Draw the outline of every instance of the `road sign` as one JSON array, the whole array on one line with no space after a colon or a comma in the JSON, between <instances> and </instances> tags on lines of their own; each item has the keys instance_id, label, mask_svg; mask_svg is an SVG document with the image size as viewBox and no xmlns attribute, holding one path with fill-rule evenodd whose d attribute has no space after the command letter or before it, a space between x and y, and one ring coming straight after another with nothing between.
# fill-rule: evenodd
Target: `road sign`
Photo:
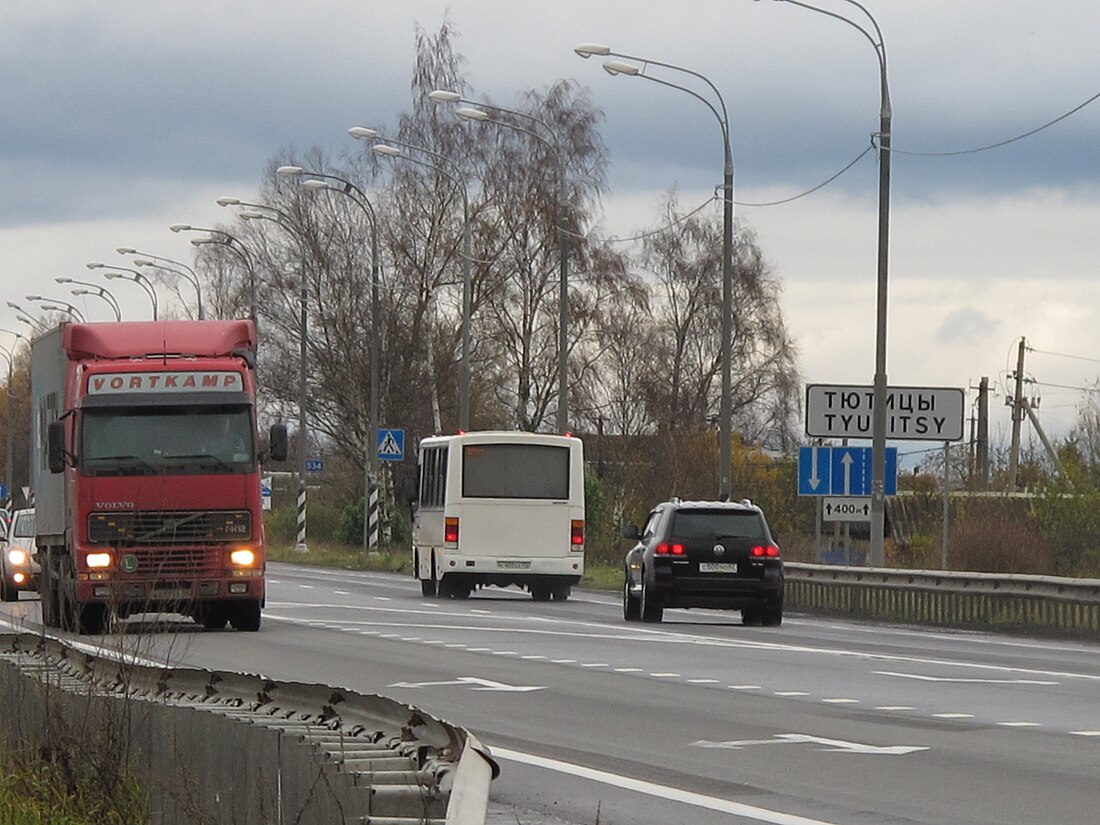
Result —
<instances>
[{"instance_id":1,"label":"road sign","mask_svg":"<svg viewBox=\"0 0 1100 825\"><path fill-rule=\"evenodd\" d=\"M324 471L324 460L322 459L312 458L314 459L306 459L305 466L306 471L310 473L318 473Z\"/></svg>"},{"instance_id":2,"label":"road sign","mask_svg":"<svg viewBox=\"0 0 1100 825\"><path fill-rule=\"evenodd\" d=\"M266 476L261 478L261 486L262 510L272 510L272 484L273 480L271 476Z\"/></svg>"},{"instance_id":3,"label":"road sign","mask_svg":"<svg viewBox=\"0 0 1100 825\"><path fill-rule=\"evenodd\" d=\"M380 460L391 461L402 461L404 457L405 430L396 428L380 428L377 435L377 455Z\"/></svg>"},{"instance_id":4,"label":"road sign","mask_svg":"<svg viewBox=\"0 0 1100 825\"><path fill-rule=\"evenodd\" d=\"M893 440L962 441L965 408L964 391L958 388L888 387L887 392L886 438ZM872 438L873 387L824 384L810 384L806 390L806 434L812 437L831 438Z\"/></svg>"},{"instance_id":5,"label":"road sign","mask_svg":"<svg viewBox=\"0 0 1100 825\"><path fill-rule=\"evenodd\" d=\"M827 497L823 498L822 520L828 522L870 522L871 518L870 511L870 496L852 496L850 497Z\"/></svg>"},{"instance_id":6,"label":"road sign","mask_svg":"<svg viewBox=\"0 0 1100 825\"><path fill-rule=\"evenodd\" d=\"M809 446L799 448L798 495L845 496L863 496L871 494L872 458L872 447L845 447ZM897 487L897 448L886 448L885 461L884 494L895 495Z\"/></svg>"}]
</instances>

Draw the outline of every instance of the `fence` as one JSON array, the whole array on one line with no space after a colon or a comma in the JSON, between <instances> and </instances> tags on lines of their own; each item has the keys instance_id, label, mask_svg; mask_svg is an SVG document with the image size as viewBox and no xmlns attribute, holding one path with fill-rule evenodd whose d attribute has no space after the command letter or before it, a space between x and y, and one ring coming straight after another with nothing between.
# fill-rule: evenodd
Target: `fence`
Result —
<instances>
[{"instance_id":1,"label":"fence","mask_svg":"<svg viewBox=\"0 0 1100 825\"><path fill-rule=\"evenodd\" d=\"M64 732L67 741L125 750L136 762L149 801L151 825L179 825L197 820L262 825L269 823L326 822L348 825L485 825L490 781L498 771L490 756L470 732L391 699L321 685L272 681L263 677L225 672L147 666L89 654L52 639L30 634L0 634L0 704L12 711L0 732L0 755L20 749L46 747L44 734Z\"/></svg>"},{"instance_id":2,"label":"fence","mask_svg":"<svg viewBox=\"0 0 1100 825\"><path fill-rule=\"evenodd\" d=\"M1100 580L1039 576L916 570L903 570L794 563L787 563L785 599L787 608L849 617L1003 631L1100 638Z\"/></svg>"}]
</instances>

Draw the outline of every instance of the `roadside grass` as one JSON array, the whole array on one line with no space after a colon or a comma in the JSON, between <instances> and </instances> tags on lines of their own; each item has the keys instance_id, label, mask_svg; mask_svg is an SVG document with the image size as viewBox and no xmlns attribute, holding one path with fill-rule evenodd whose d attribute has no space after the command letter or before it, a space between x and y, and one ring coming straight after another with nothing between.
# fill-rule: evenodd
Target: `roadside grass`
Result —
<instances>
[{"instance_id":1,"label":"roadside grass","mask_svg":"<svg viewBox=\"0 0 1100 825\"><path fill-rule=\"evenodd\" d=\"M362 548L339 544L310 543L308 552L299 552L289 545L269 545L267 549L268 559L272 561L347 570L392 572L413 575L412 553L410 549L397 547L384 547L373 553L364 553ZM612 565L589 558L585 563L585 572L579 587L599 590L618 591L623 585L623 573L621 565Z\"/></svg>"},{"instance_id":2,"label":"roadside grass","mask_svg":"<svg viewBox=\"0 0 1100 825\"><path fill-rule=\"evenodd\" d=\"M0 824L10 825L139 825L148 821L145 798L137 782L130 776L116 777L114 782L105 784L99 770L85 759L86 754L65 753L58 753L55 760L9 754L0 777Z\"/></svg>"}]
</instances>

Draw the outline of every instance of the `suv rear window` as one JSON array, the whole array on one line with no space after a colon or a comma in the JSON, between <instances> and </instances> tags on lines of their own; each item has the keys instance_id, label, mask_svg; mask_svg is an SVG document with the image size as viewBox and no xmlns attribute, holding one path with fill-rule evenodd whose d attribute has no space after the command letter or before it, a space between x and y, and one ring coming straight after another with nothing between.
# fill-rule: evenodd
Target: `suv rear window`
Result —
<instances>
[{"instance_id":1,"label":"suv rear window","mask_svg":"<svg viewBox=\"0 0 1100 825\"><path fill-rule=\"evenodd\" d=\"M724 536L754 539L765 539L763 520L760 515L754 512L740 512L729 510L679 510L674 513L670 534L683 539Z\"/></svg>"}]
</instances>

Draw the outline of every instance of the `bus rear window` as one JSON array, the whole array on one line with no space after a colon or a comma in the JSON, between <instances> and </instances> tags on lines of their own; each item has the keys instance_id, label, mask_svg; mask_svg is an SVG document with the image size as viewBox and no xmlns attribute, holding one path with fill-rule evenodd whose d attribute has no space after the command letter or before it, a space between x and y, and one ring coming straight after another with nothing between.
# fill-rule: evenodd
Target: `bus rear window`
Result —
<instances>
[{"instance_id":1,"label":"bus rear window","mask_svg":"<svg viewBox=\"0 0 1100 825\"><path fill-rule=\"evenodd\" d=\"M569 448L564 446L517 444L475 444L463 446L462 496L466 498L541 499L569 499Z\"/></svg>"}]
</instances>

